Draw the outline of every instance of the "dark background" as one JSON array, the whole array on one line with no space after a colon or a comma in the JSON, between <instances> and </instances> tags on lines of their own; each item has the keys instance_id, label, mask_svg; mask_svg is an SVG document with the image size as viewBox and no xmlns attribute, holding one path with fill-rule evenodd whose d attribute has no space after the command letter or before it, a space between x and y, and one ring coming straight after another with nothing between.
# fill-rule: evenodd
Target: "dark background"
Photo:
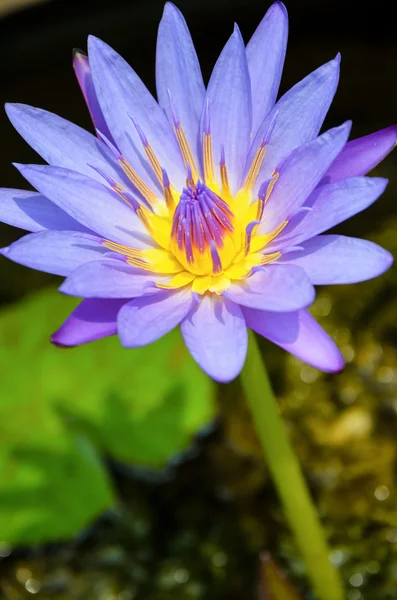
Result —
<instances>
[{"instance_id":1,"label":"dark background","mask_svg":"<svg viewBox=\"0 0 397 600\"><path fill-rule=\"evenodd\" d=\"M89 128L90 124L71 66L71 52L74 47L85 48L87 35L91 33L103 38L129 61L150 89L154 92L154 62L157 27L162 13L163 2L155 0L96 0L56 0L15 12L0 21L0 62L1 101L22 102L46 108ZM383 0L368 5L354 0L291 0L287 3L290 19L290 37L281 93L316 67L334 57L338 50L343 55L340 86L328 119L328 124L336 124L348 118L353 119L353 137L392 124L397 118L397 47L396 24L392 2ZM247 42L270 3L250 0L180 0L177 4L186 17L197 49L205 79L209 77L213 64L237 21ZM32 160L33 155L13 131L4 114L0 119L0 135L2 142L2 186L17 185L20 180L10 165L11 161Z\"/></svg>"}]
</instances>

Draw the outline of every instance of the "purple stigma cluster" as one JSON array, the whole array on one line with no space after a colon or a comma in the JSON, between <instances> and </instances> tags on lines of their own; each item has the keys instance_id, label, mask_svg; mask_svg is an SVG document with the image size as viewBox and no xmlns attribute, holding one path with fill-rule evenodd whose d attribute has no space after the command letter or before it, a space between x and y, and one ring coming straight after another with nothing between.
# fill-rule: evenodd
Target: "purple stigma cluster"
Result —
<instances>
[{"instance_id":1,"label":"purple stigma cluster","mask_svg":"<svg viewBox=\"0 0 397 600\"><path fill-rule=\"evenodd\" d=\"M223 247L226 232L233 233L233 214L226 202L210 189L203 182L199 181L196 186L189 185L183 190L174 215L171 235L179 250L185 252L188 263L193 264L195 260L195 251L203 254L209 250L217 266L214 272L218 272L222 268L216 250Z\"/></svg>"}]
</instances>

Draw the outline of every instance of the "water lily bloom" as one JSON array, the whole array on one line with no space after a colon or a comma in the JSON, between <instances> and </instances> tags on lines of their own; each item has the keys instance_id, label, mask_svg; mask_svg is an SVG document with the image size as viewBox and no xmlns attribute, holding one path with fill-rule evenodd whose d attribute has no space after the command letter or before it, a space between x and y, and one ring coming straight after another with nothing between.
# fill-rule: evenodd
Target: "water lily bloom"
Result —
<instances>
[{"instance_id":1,"label":"water lily bloom","mask_svg":"<svg viewBox=\"0 0 397 600\"><path fill-rule=\"evenodd\" d=\"M94 124L96 136L45 110L18 104L6 105L7 114L16 129L49 165L16 165L22 175L38 192L4 189L0 191L0 219L10 224L32 232L1 251L5 257L29 267L66 277L59 291L84 299L51 339L59 346L75 346L117 333L126 348L148 345L179 325L188 349L202 369L215 380L226 382L237 376L245 362L248 327L317 368L330 372L342 369L343 360L335 344L307 311L315 297L315 285L359 282L381 274L392 264L391 254L369 241L322 233L372 204L384 191L387 180L364 176L391 150L397 141L397 127L391 127L349 143L350 121L318 135L338 84L340 56L309 74L276 102L287 43L287 12L282 2L273 3L246 47L237 25L219 56L206 89L197 57L184 17L175 6L167 2L159 28L156 59L157 102L130 66L107 44L93 36L88 39L88 54L75 52L74 68Z\"/></svg>"}]
</instances>

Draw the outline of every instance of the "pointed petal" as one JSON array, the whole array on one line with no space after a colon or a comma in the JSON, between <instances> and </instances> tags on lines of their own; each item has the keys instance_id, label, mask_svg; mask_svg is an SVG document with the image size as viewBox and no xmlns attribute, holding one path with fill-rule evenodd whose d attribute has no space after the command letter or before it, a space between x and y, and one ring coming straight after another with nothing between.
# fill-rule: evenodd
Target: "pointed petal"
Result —
<instances>
[{"instance_id":1,"label":"pointed petal","mask_svg":"<svg viewBox=\"0 0 397 600\"><path fill-rule=\"evenodd\" d=\"M62 292L69 295L88 298L130 298L152 293L159 293L159 289L155 287L155 282L164 280L165 278L133 267L120 260L108 258L101 260L97 260L83 264L78 268L72 272L62 284L59 289Z\"/></svg>"},{"instance_id":2,"label":"pointed petal","mask_svg":"<svg viewBox=\"0 0 397 600\"><path fill-rule=\"evenodd\" d=\"M221 53L215 65L209 82L201 124L201 140L206 127L206 106L208 101L215 164L219 165L221 158L221 148L223 144L231 191L235 192L240 182L242 176L249 144L252 121L251 87L244 43L236 25L234 31Z\"/></svg>"},{"instance_id":3,"label":"pointed petal","mask_svg":"<svg viewBox=\"0 0 397 600\"><path fill-rule=\"evenodd\" d=\"M146 182L150 181L142 165L146 165L149 170L148 162L138 133L132 121L131 116L135 119L154 151L162 167L165 168L174 185L178 187L184 184L186 174L175 136L165 114L138 76L122 57L106 44L94 36L90 36L88 41L89 57L92 75L99 103L113 137L121 151L138 173Z\"/></svg>"},{"instance_id":4,"label":"pointed petal","mask_svg":"<svg viewBox=\"0 0 397 600\"><path fill-rule=\"evenodd\" d=\"M113 142L113 140L98 102L92 78L88 57L86 54L80 51L75 51L73 55L73 67L82 92L95 128L105 135L109 140Z\"/></svg>"},{"instance_id":5,"label":"pointed petal","mask_svg":"<svg viewBox=\"0 0 397 600\"><path fill-rule=\"evenodd\" d=\"M247 58L251 81L253 114L253 124L252 129L254 137L262 122L274 106L278 92L285 58L288 34L288 18L287 11L283 3L276 1L268 10L246 47Z\"/></svg>"},{"instance_id":6,"label":"pointed petal","mask_svg":"<svg viewBox=\"0 0 397 600\"><path fill-rule=\"evenodd\" d=\"M269 251L275 251L275 247L287 250L289 246L294 246L328 230L368 207L383 193L388 182L382 178L357 177L336 182L318 187L304 204L312 209L296 216L269 248Z\"/></svg>"},{"instance_id":7,"label":"pointed petal","mask_svg":"<svg viewBox=\"0 0 397 600\"><path fill-rule=\"evenodd\" d=\"M242 282L231 285L224 294L234 302L246 306L263 310L280 311L293 311L308 306L314 301L315 291L307 276L303 270L293 266L276 264L267 266Z\"/></svg>"},{"instance_id":8,"label":"pointed petal","mask_svg":"<svg viewBox=\"0 0 397 600\"><path fill-rule=\"evenodd\" d=\"M325 235L312 238L302 244L303 250L296 251L282 255L281 262L301 267L314 285L343 284L355 283L371 279L385 272L393 264L393 258L391 254L376 244L365 240L337 235Z\"/></svg>"},{"instance_id":9,"label":"pointed petal","mask_svg":"<svg viewBox=\"0 0 397 600\"><path fill-rule=\"evenodd\" d=\"M103 178L89 165L94 165L103 170L111 177L119 181L123 171L115 163L114 158L103 142L99 141L95 136L74 124L54 114L44 110L21 104L6 104L6 111L9 118L14 127L30 146L50 165L70 169L102 182Z\"/></svg>"},{"instance_id":10,"label":"pointed petal","mask_svg":"<svg viewBox=\"0 0 397 600\"><path fill-rule=\"evenodd\" d=\"M163 292L154 296L137 298L127 304L120 310L117 321L119 335L122 345L128 348L142 346L152 343L166 334L177 326L190 310L192 302L192 296L190 290L184 289L175 293Z\"/></svg>"},{"instance_id":11,"label":"pointed petal","mask_svg":"<svg viewBox=\"0 0 397 600\"><path fill-rule=\"evenodd\" d=\"M157 93L160 106L164 108L168 116L170 123L174 123L170 102L169 93L172 98L173 105L184 130L194 156L198 162L197 148L199 126L205 93L205 88L198 59L185 19L176 6L168 1L165 6L163 16L159 26L156 55L156 79Z\"/></svg>"},{"instance_id":12,"label":"pointed petal","mask_svg":"<svg viewBox=\"0 0 397 600\"><path fill-rule=\"evenodd\" d=\"M83 233L59 231L44 231L36 233L28 234L9 246L0 250L0 254L22 265L56 275L66 276L85 262L100 259L106 251L98 238Z\"/></svg>"},{"instance_id":13,"label":"pointed petal","mask_svg":"<svg viewBox=\"0 0 397 600\"><path fill-rule=\"evenodd\" d=\"M246 358L248 338L245 322L240 307L227 299L212 294L203 296L191 312L181 324L181 329L186 345L193 357L202 369L214 380L225 383L231 381L240 373Z\"/></svg>"},{"instance_id":14,"label":"pointed petal","mask_svg":"<svg viewBox=\"0 0 397 600\"><path fill-rule=\"evenodd\" d=\"M78 231L88 233L93 233L88 229L80 224L57 206L42 195L31 191L1 188L0 191L0 220L5 223L31 232L36 232L44 230L59 230Z\"/></svg>"},{"instance_id":15,"label":"pointed petal","mask_svg":"<svg viewBox=\"0 0 397 600\"><path fill-rule=\"evenodd\" d=\"M125 203L109 188L94 180L70 170L43 165L15 165L30 184L73 218L99 235L116 242L137 247L146 247L150 241L141 223L131 207Z\"/></svg>"},{"instance_id":16,"label":"pointed petal","mask_svg":"<svg viewBox=\"0 0 397 600\"><path fill-rule=\"evenodd\" d=\"M257 151L268 131L271 123L276 118L266 154L266 158L262 166L258 179L258 184L270 178L273 171L281 161L295 148L313 139L318 135L335 93L338 82L340 58L338 57L310 74L283 95L274 108L264 120L259 129L253 141L247 160L246 171L248 171Z\"/></svg>"},{"instance_id":17,"label":"pointed petal","mask_svg":"<svg viewBox=\"0 0 397 600\"><path fill-rule=\"evenodd\" d=\"M387 128L363 137L348 142L342 151L333 163L323 179L326 184L347 178L365 175L374 168L384 159L386 155L392 151L397 142L397 126L392 126Z\"/></svg>"},{"instance_id":18,"label":"pointed petal","mask_svg":"<svg viewBox=\"0 0 397 600\"><path fill-rule=\"evenodd\" d=\"M344 364L342 356L336 345L315 320L307 310L287 313L275 313L245 308L243 310L247 326L300 359L318 369L327 372L338 372L343 368Z\"/></svg>"},{"instance_id":19,"label":"pointed petal","mask_svg":"<svg viewBox=\"0 0 397 600\"><path fill-rule=\"evenodd\" d=\"M289 220L302 205L318 184L334 159L340 153L348 138L352 122L347 122L342 126L332 129L315 139L294 150L285 161L279 171L279 177L274 186L264 210L262 223L259 228L259 233L269 233L285 220Z\"/></svg>"},{"instance_id":20,"label":"pointed petal","mask_svg":"<svg viewBox=\"0 0 397 600\"><path fill-rule=\"evenodd\" d=\"M117 299L85 299L77 307L69 316L59 329L51 336L51 340L55 345L67 347L76 346L107 337L117 333L117 315L120 309L126 301Z\"/></svg>"}]
</instances>

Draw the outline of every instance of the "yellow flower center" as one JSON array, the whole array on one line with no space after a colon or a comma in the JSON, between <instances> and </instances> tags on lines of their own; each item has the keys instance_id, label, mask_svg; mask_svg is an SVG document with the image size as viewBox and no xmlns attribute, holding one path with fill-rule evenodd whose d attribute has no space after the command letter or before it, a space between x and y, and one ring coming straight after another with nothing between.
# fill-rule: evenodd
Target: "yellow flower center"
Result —
<instances>
[{"instance_id":1,"label":"yellow flower center","mask_svg":"<svg viewBox=\"0 0 397 600\"><path fill-rule=\"evenodd\" d=\"M139 250L109 241L103 242L106 247L125 256L128 263L143 270L169 277L169 282L156 285L173 290L190 284L193 291L203 295L207 291L222 294L233 281L243 280L251 275L253 268L278 260L280 252L264 254L264 248L286 227L286 220L272 233L264 235L258 234L258 226L266 203L279 174L275 172L267 187L257 198L253 198L253 189L265 156L266 144L262 144L256 154L243 186L233 197L230 191L226 164L223 155L219 166L220 185L216 182L211 133L203 133L204 179L201 179L182 126L177 121L175 131L187 171L186 187L178 192L173 187L142 132L137 127L148 159L163 189L163 198L158 198L139 177L123 157L119 155L119 162L123 169L145 200L145 205L131 199L131 195L118 184L114 183L113 188L124 200L130 204L158 246L154 249Z\"/></svg>"}]
</instances>

